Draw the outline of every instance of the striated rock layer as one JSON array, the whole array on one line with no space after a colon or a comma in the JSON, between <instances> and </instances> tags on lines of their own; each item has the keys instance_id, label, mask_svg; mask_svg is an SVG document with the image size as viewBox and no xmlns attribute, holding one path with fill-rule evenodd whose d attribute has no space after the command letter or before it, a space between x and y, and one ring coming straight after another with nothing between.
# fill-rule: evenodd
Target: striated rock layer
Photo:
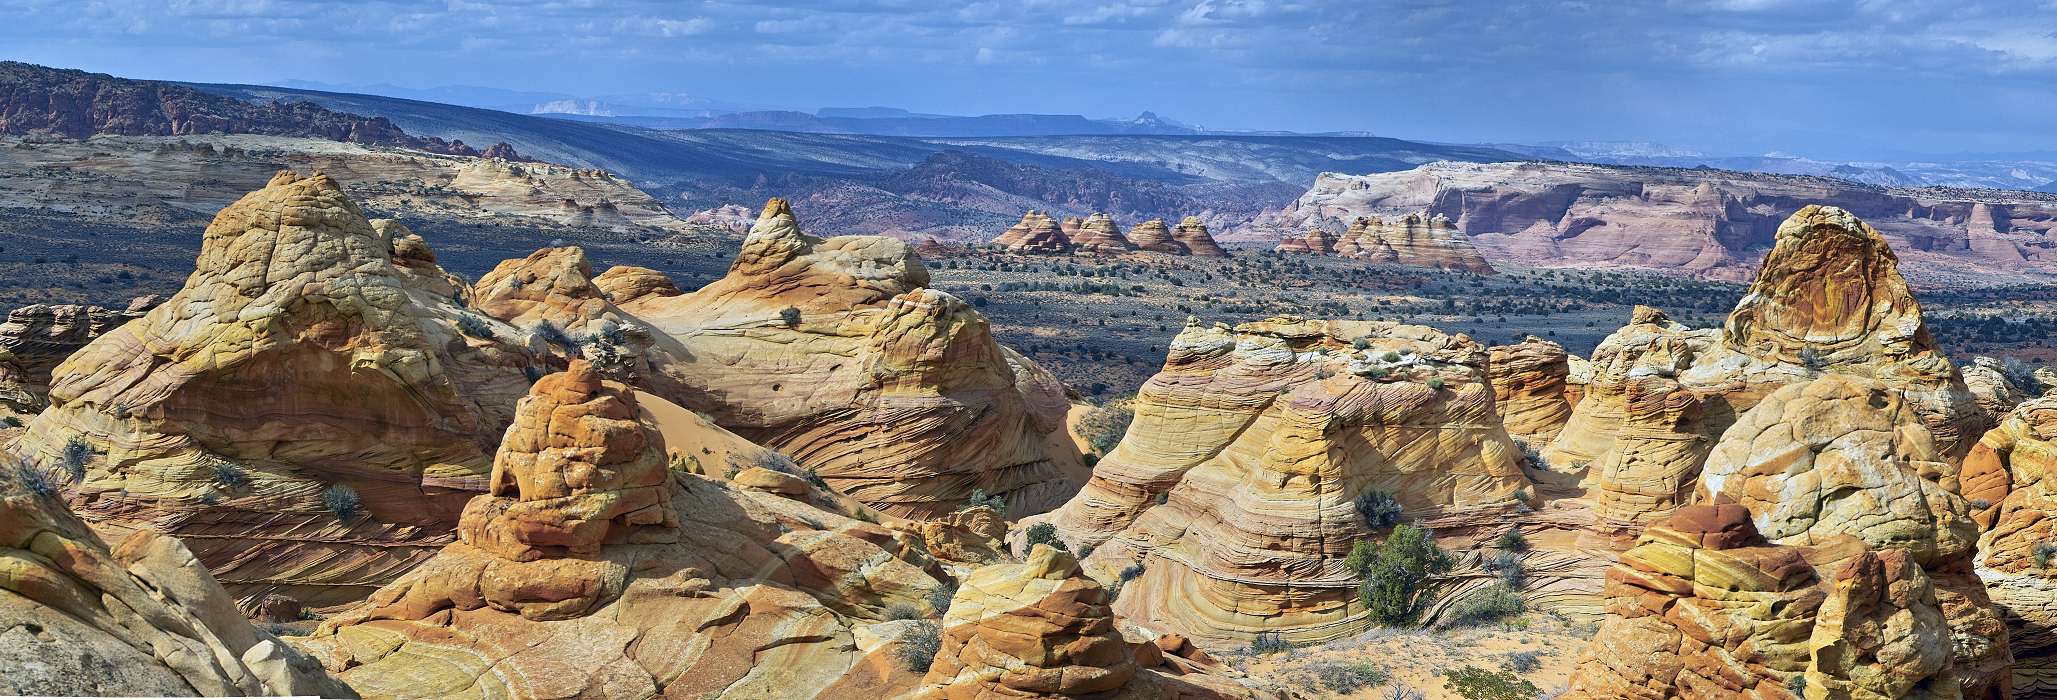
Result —
<instances>
[{"instance_id":1,"label":"striated rock layer","mask_svg":"<svg viewBox=\"0 0 2057 700\"><path fill-rule=\"evenodd\" d=\"M1205 223L1197 216L1186 216L1173 231L1173 238L1187 248L1191 255L1203 257L1229 257L1228 253L1223 249L1211 235Z\"/></svg>"},{"instance_id":2,"label":"striated rock layer","mask_svg":"<svg viewBox=\"0 0 2057 700\"><path fill-rule=\"evenodd\" d=\"M1041 544L1034 546L1024 563L995 565L977 570L963 581L943 621L942 646L915 700L976 700L988 698L1070 698L1200 700L1267 697L1223 674L1225 670L1192 655L1177 657L1178 647L1160 640L1129 644L1117 630L1106 589L1083 575L1071 553Z\"/></svg>"},{"instance_id":3,"label":"striated rock layer","mask_svg":"<svg viewBox=\"0 0 2057 700\"><path fill-rule=\"evenodd\" d=\"M313 660L246 621L227 594L177 539L148 531L134 534L113 551L44 486L51 478L28 466L10 466L0 482L0 605L0 694L15 696L229 696L278 695L356 697L350 689L326 674Z\"/></svg>"},{"instance_id":4,"label":"striated rock layer","mask_svg":"<svg viewBox=\"0 0 2057 700\"><path fill-rule=\"evenodd\" d=\"M1660 700L1668 698L1753 698L1774 699L1807 698L1984 698L2005 690L1969 680L1953 651L1952 628L1929 577L1908 551L1895 549L1873 550L1852 536L1835 537L1807 547L1768 543L1757 533L1746 510L1735 505L1684 507L1650 528L1607 574L1607 617L1581 661L1564 698L1580 700Z\"/></svg>"},{"instance_id":5,"label":"striated rock layer","mask_svg":"<svg viewBox=\"0 0 2057 700\"><path fill-rule=\"evenodd\" d=\"M1318 321L1284 317L1234 327L1189 325L1173 342L1164 369L1145 384L1134 402L1135 417L1123 441L1098 462L1085 489L1046 519L1072 547L1094 546L1088 567L1110 573L1140 563L1145 573L1126 585L1116 611L1210 643L1237 643L1269 631L1299 642L1332 639L1360 632L1371 624L1356 597L1357 577L1343 563L1351 544L1372 534L1353 504L1362 493L1386 491L1418 517L1511 510L1530 490L1497 410L1486 373L1487 350L1463 335L1451 336L1427 327L1380 322Z\"/></svg>"},{"instance_id":6,"label":"striated rock layer","mask_svg":"<svg viewBox=\"0 0 2057 700\"><path fill-rule=\"evenodd\" d=\"M316 606L352 601L395 577L446 540L463 502L484 485L488 455L532 369L534 338L464 308L451 281L413 240L377 230L329 177L280 173L269 185L223 210L205 232L195 271L181 290L147 314L92 341L54 369L49 408L30 423L17 448L41 465L80 463L83 480L67 489L83 516L113 533L148 526L185 539L214 574L242 596L277 592ZM333 496L347 488L355 494L346 508Z\"/></svg>"},{"instance_id":7,"label":"striated rock layer","mask_svg":"<svg viewBox=\"0 0 2057 700\"><path fill-rule=\"evenodd\" d=\"M1758 278L1719 331L1686 329L1652 308L1637 307L1630 324L1603 341L1591 360L1592 376L1568 423L1544 454L1553 464L1589 464L1588 479L1604 527L1628 533L1683 504L1715 439L1743 412L1779 388L1829 373L1878 383L1897 394L1934 440L1941 461L1956 465L1989 422L1954 367L1938 352L1891 251L1878 233L1846 212L1832 207L1807 207L1785 222Z\"/></svg>"},{"instance_id":8,"label":"striated rock layer","mask_svg":"<svg viewBox=\"0 0 2057 700\"><path fill-rule=\"evenodd\" d=\"M2018 698L2057 698L2057 582L2057 569L2052 568L2053 541L2057 539L2057 482L2057 396L2046 396L2020 404L1979 441L1965 461L1961 476L1964 495L1972 499L1972 514L1983 531L1978 540L1977 574L2006 617L2016 661L2012 674Z\"/></svg>"},{"instance_id":9,"label":"striated rock layer","mask_svg":"<svg viewBox=\"0 0 2057 700\"><path fill-rule=\"evenodd\" d=\"M1160 218L1153 218L1136 225L1128 231L1127 238L1136 249L1178 255L1186 255L1191 253L1190 248L1183 242L1174 237L1168 225Z\"/></svg>"},{"instance_id":10,"label":"striated rock layer","mask_svg":"<svg viewBox=\"0 0 2057 700\"><path fill-rule=\"evenodd\" d=\"M47 406L51 373L58 364L92 340L137 317L162 301L161 297L137 297L125 311L94 306L34 304L9 311L5 324L0 324L0 409L21 416L32 416Z\"/></svg>"},{"instance_id":11,"label":"striated rock layer","mask_svg":"<svg viewBox=\"0 0 2057 700\"><path fill-rule=\"evenodd\" d=\"M1566 397L1569 368L1568 355L1560 344L1530 336L1520 343L1489 348L1488 375L1495 393L1495 402L1510 435L1537 445L1544 445L1554 438L1571 415L1572 404Z\"/></svg>"},{"instance_id":12,"label":"striated rock layer","mask_svg":"<svg viewBox=\"0 0 2057 700\"><path fill-rule=\"evenodd\" d=\"M1073 247L1071 240L1058 224L1045 213L1030 209L1019 222L992 241L992 245L1001 246L1010 252L1036 254L1056 254L1069 253Z\"/></svg>"},{"instance_id":13,"label":"striated rock layer","mask_svg":"<svg viewBox=\"0 0 2057 700\"><path fill-rule=\"evenodd\" d=\"M1063 430L1069 405L1060 382L1032 361L994 342L985 318L955 296L927 288L928 273L900 240L874 236L816 238L802 234L785 201L770 201L726 277L688 295L643 297L621 304L621 310L684 346L679 359L666 368L687 390L661 394L710 417L719 425L787 454L840 491L894 516L931 517L957 509L976 491L1005 498L1013 515L1038 513L1060 504L1078 485L1065 474L1083 472L1079 454Z\"/></svg>"},{"instance_id":14,"label":"striated rock layer","mask_svg":"<svg viewBox=\"0 0 2057 700\"><path fill-rule=\"evenodd\" d=\"M634 392L581 361L538 382L521 404L493 466L492 491L466 506L458 540L363 604L327 621L304 646L367 698L653 697L792 698L889 697L917 681L892 657L909 622L881 623L893 605L919 611L940 584L917 564L892 552L907 552L891 531L787 496L733 486L665 467L666 451L693 454L695 445L669 445Z\"/></svg>"},{"instance_id":15,"label":"striated rock layer","mask_svg":"<svg viewBox=\"0 0 2057 700\"><path fill-rule=\"evenodd\" d=\"M1110 215L1103 213L1094 213L1080 223L1075 233L1068 232L1074 245L1079 252L1093 254L1116 254L1136 249L1136 246L1125 237Z\"/></svg>"},{"instance_id":16,"label":"striated rock layer","mask_svg":"<svg viewBox=\"0 0 2057 700\"><path fill-rule=\"evenodd\" d=\"M1390 222L1374 216L1357 216L1339 236L1331 231L1324 221L1308 221L1315 225L1300 236L1285 235L1277 247L1279 251L1341 256L1373 262L1412 265L1487 274L1496 271L1473 246L1467 236L1446 218L1417 212L1401 216Z\"/></svg>"}]
</instances>

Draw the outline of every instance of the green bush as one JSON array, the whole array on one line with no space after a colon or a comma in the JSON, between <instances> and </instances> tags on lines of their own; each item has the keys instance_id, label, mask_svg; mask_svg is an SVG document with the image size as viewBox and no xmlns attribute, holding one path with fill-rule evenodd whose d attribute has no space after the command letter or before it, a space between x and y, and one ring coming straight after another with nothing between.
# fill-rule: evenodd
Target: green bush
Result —
<instances>
[{"instance_id":1,"label":"green bush","mask_svg":"<svg viewBox=\"0 0 2057 700\"><path fill-rule=\"evenodd\" d=\"M91 445L81 437L74 436L68 439L61 452L60 465L74 483L83 482L87 466L93 453Z\"/></svg>"},{"instance_id":2,"label":"green bush","mask_svg":"<svg viewBox=\"0 0 2057 700\"><path fill-rule=\"evenodd\" d=\"M1003 496L995 495L989 495L982 489L975 489L967 500L964 506L959 509L961 511L983 506L993 509L1003 517L1007 511L1007 501Z\"/></svg>"},{"instance_id":3,"label":"green bush","mask_svg":"<svg viewBox=\"0 0 2057 700\"><path fill-rule=\"evenodd\" d=\"M1138 562L1123 568L1119 573L1119 579L1121 583L1125 584L1138 578L1146 572L1146 568L1144 563Z\"/></svg>"},{"instance_id":4,"label":"green bush","mask_svg":"<svg viewBox=\"0 0 2057 700\"><path fill-rule=\"evenodd\" d=\"M1516 525L1498 537L1496 543L1500 549L1511 552L1522 553L1530 550L1530 545L1520 527Z\"/></svg>"},{"instance_id":5,"label":"green bush","mask_svg":"<svg viewBox=\"0 0 2057 700\"><path fill-rule=\"evenodd\" d=\"M958 588L956 582L944 582L944 584L932 590L927 594L926 599L937 616L947 613L951 606Z\"/></svg>"},{"instance_id":6,"label":"green bush","mask_svg":"<svg viewBox=\"0 0 2057 700\"><path fill-rule=\"evenodd\" d=\"M1275 632L1264 632L1257 635L1247 648L1248 653L1256 655L1262 655L1291 650L1295 646L1283 638L1282 634Z\"/></svg>"},{"instance_id":7,"label":"green bush","mask_svg":"<svg viewBox=\"0 0 2057 700\"><path fill-rule=\"evenodd\" d=\"M1386 683L1390 677L1388 673L1374 664L1363 662L1322 661L1307 665L1308 669L1325 689L1337 695L1349 695L1363 689L1375 687Z\"/></svg>"},{"instance_id":8,"label":"green bush","mask_svg":"<svg viewBox=\"0 0 2057 700\"><path fill-rule=\"evenodd\" d=\"M1117 446L1124 437L1133 419L1133 411L1118 405L1109 405L1094 408L1080 419L1079 429L1096 455L1105 455Z\"/></svg>"},{"instance_id":9,"label":"green bush","mask_svg":"<svg viewBox=\"0 0 2057 700\"><path fill-rule=\"evenodd\" d=\"M1444 673L1444 686L1453 693L1466 700L1530 700L1540 693L1540 689L1532 683L1521 679L1512 671L1491 671L1468 665Z\"/></svg>"},{"instance_id":10,"label":"green bush","mask_svg":"<svg viewBox=\"0 0 2057 700\"><path fill-rule=\"evenodd\" d=\"M802 319L801 311L795 307L788 306L780 311L780 319L787 327L796 327Z\"/></svg>"},{"instance_id":11,"label":"green bush","mask_svg":"<svg viewBox=\"0 0 2057 700\"><path fill-rule=\"evenodd\" d=\"M1453 626L1487 624L1518 615L1526 610L1525 603L1514 589L1501 582L1496 582L1482 591L1466 597L1451 607L1448 613L1447 624Z\"/></svg>"},{"instance_id":12,"label":"green bush","mask_svg":"<svg viewBox=\"0 0 2057 700\"><path fill-rule=\"evenodd\" d=\"M896 651L896 655L910 672L925 673L933 663L935 656L940 652L941 640L940 627L932 621L923 620L916 623L916 628L905 635Z\"/></svg>"},{"instance_id":13,"label":"green bush","mask_svg":"<svg viewBox=\"0 0 2057 700\"><path fill-rule=\"evenodd\" d=\"M351 487L344 485L333 485L324 491L321 498L323 504L338 520L347 521L352 519L360 512L362 504L359 496Z\"/></svg>"},{"instance_id":14,"label":"green bush","mask_svg":"<svg viewBox=\"0 0 2057 700\"><path fill-rule=\"evenodd\" d=\"M13 468L10 475L11 479L33 495L45 498L53 498L58 495L59 489L48 473L26 462L18 462Z\"/></svg>"},{"instance_id":15,"label":"green bush","mask_svg":"<svg viewBox=\"0 0 2057 700\"><path fill-rule=\"evenodd\" d=\"M1375 531L1391 527L1399 522L1403 515L1402 505L1387 492L1374 490L1361 493L1355 500L1355 506L1367 527Z\"/></svg>"},{"instance_id":16,"label":"green bush","mask_svg":"<svg viewBox=\"0 0 2057 700\"><path fill-rule=\"evenodd\" d=\"M1447 572L1454 563L1450 556L1434 544L1432 536L1425 530L1406 524L1400 524L1380 543L1374 544L1367 540L1358 542L1346 560L1346 565L1362 577L1358 596L1374 620L1387 625L1406 624L1414 619L1418 606L1417 593L1429 575Z\"/></svg>"},{"instance_id":17,"label":"green bush","mask_svg":"<svg viewBox=\"0 0 2057 700\"><path fill-rule=\"evenodd\" d=\"M1065 544L1057 534L1056 529L1052 523L1043 522L1034 524L1027 529L1026 536L1026 543L1031 548L1038 544L1044 544L1060 550L1069 551L1069 547Z\"/></svg>"},{"instance_id":18,"label":"green bush","mask_svg":"<svg viewBox=\"0 0 2057 700\"><path fill-rule=\"evenodd\" d=\"M224 460L215 462L214 473L215 482L225 488L232 490L240 489L249 483L249 477L238 465Z\"/></svg>"}]
</instances>

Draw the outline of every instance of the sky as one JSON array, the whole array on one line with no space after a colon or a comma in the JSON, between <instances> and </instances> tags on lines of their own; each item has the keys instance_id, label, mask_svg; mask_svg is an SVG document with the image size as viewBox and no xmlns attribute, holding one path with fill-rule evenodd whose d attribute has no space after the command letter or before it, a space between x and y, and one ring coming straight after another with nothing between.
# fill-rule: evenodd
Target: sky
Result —
<instances>
[{"instance_id":1,"label":"sky","mask_svg":"<svg viewBox=\"0 0 2057 700\"><path fill-rule=\"evenodd\" d=\"M1723 155L1778 153L1848 160L1975 152L2057 151L2057 1L1810 0L1413 2L1402 0L1003 0L956 3L926 0L823 0L816 2L659 2L652 0L393 0L349 3L320 0L0 0L0 58L142 78L205 82L387 84L416 88L462 85L569 94L666 93L785 108L882 105L946 114L1063 113L1126 118L1146 110L1211 128L1373 132L1382 136L1448 142L1649 141Z\"/></svg>"}]
</instances>

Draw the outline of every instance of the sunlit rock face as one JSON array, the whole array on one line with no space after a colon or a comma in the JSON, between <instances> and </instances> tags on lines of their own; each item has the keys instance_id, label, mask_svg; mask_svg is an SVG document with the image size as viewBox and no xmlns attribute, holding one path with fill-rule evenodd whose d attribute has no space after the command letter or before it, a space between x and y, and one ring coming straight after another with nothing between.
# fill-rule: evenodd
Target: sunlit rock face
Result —
<instances>
[{"instance_id":1,"label":"sunlit rock face","mask_svg":"<svg viewBox=\"0 0 2057 700\"><path fill-rule=\"evenodd\" d=\"M891 697L919 682L893 659L898 637L886 611L897 606L923 613L940 583L900 552L910 551L892 530L812 505L804 498L749 488L666 468L666 453L696 454L699 445L669 445L637 392L578 360L567 371L542 378L521 404L494 463L491 491L466 506L457 541L363 603L329 620L303 645L366 697L603 698L636 697L799 698Z\"/></svg>"},{"instance_id":2,"label":"sunlit rock face","mask_svg":"<svg viewBox=\"0 0 2057 700\"><path fill-rule=\"evenodd\" d=\"M928 518L955 510L977 491L1007 499L1011 515L1035 514L1057 506L1078 487L1067 474L1084 472L1078 451L1063 431L1069 405L1060 382L1032 361L994 342L985 317L953 295L927 288L928 273L904 242L877 236L811 237L803 234L784 200L772 200L750 233L728 275L689 295L647 295L619 305L623 312L680 345L678 357L662 369L686 388L664 395L713 419L717 424L786 453L840 491L892 515Z\"/></svg>"},{"instance_id":3,"label":"sunlit rock face","mask_svg":"<svg viewBox=\"0 0 2057 700\"><path fill-rule=\"evenodd\" d=\"M30 696L241 696L278 695L356 697L300 651L250 625L227 593L178 539L149 531L138 532L113 549L63 506L47 476L39 477L10 461L0 486L0 590L0 694Z\"/></svg>"},{"instance_id":4,"label":"sunlit rock face","mask_svg":"<svg viewBox=\"0 0 2057 700\"><path fill-rule=\"evenodd\" d=\"M1073 243L1059 223L1043 212L1032 210L1025 214L1021 221L1008 229L991 243L1013 253L1034 254L1066 254L1074 249Z\"/></svg>"},{"instance_id":5,"label":"sunlit rock face","mask_svg":"<svg viewBox=\"0 0 2057 700\"><path fill-rule=\"evenodd\" d=\"M1371 624L1356 599L1356 576L1342 564L1351 544L1372 534L1353 504L1361 494L1383 490L1418 516L1506 513L1532 492L1496 408L1486 373L1486 348L1466 338L1422 326L1282 317L1233 327L1190 324L1173 342L1164 369L1146 383L1134 403L1135 418L1122 442L1097 464L1086 488L1047 519L1073 548L1094 546L1087 568L1111 573L1141 563L1143 574L1125 586L1116 611L1212 643L1244 642L1261 632L1279 632L1295 640L1331 639L1359 632Z\"/></svg>"},{"instance_id":6,"label":"sunlit rock face","mask_svg":"<svg viewBox=\"0 0 2057 700\"><path fill-rule=\"evenodd\" d=\"M161 296L136 297L126 309L110 309L96 306L34 304L9 311L5 322L0 324L0 410L22 417L35 415L47 406L51 373L58 364L91 341L140 316L150 308L163 301Z\"/></svg>"},{"instance_id":7,"label":"sunlit rock face","mask_svg":"<svg viewBox=\"0 0 2057 700\"><path fill-rule=\"evenodd\" d=\"M1746 411L1782 387L1830 374L1872 382L1894 393L1932 438L1939 458L1955 467L1990 421L1952 364L1940 355L1921 320L1919 308L1898 271L1896 257L1876 231L1839 208L1809 206L1785 221L1752 287L1720 329L1687 329L1652 309L1638 307L1630 324L1603 341L1591 359L1592 375L1568 423L1544 453L1553 464L1588 465L1586 485L1593 491L1603 528L1630 533L1684 503L1715 440Z\"/></svg>"},{"instance_id":8,"label":"sunlit rock face","mask_svg":"<svg viewBox=\"0 0 2057 700\"><path fill-rule=\"evenodd\" d=\"M66 490L78 512L110 533L148 527L186 539L207 566L238 595L283 594L313 606L353 601L397 576L446 541L464 501L484 487L489 455L538 361L534 338L465 307L463 289L437 267L421 240L394 226L375 226L328 176L283 174L221 211L205 232L195 270L178 293L140 317L100 336L53 370L48 409L31 422L17 447L38 464L81 463L82 480ZM323 498L336 488L355 491L350 508L337 508Z\"/></svg>"},{"instance_id":9,"label":"sunlit rock face","mask_svg":"<svg viewBox=\"0 0 2057 700\"><path fill-rule=\"evenodd\" d=\"M1520 343L1490 347L1488 371L1495 394L1496 404L1510 435L1538 446L1548 445L1570 418L1573 403L1566 398L1569 369L1569 357L1560 344L1531 336Z\"/></svg>"},{"instance_id":10,"label":"sunlit rock face","mask_svg":"<svg viewBox=\"0 0 2057 700\"><path fill-rule=\"evenodd\" d=\"M1085 219L1079 226L1075 233L1069 233L1071 241L1079 252L1098 254L1114 254L1136 249L1135 245L1125 236L1111 216L1105 213L1095 213Z\"/></svg>"},{"instance_id":11,"label":"sunlit rock face","mask_svg":"<svg viewBox=\"0 0 2057 700\"><path fill-rule=\"evenodd\" d=\"M2057 537L2057 482L2057 396L2047 396L2022 403L2007 414L1996 428L1986 434L1967 457L1960 478L1983 534L1979 537L1977 574L1994 600L2006 615L2016 662L2013 672L2017 697L2057 697L2057 666L2050 661L2057 652L2057 568L2052 568L2053 542Z\"/></svg>"}]
</instances>

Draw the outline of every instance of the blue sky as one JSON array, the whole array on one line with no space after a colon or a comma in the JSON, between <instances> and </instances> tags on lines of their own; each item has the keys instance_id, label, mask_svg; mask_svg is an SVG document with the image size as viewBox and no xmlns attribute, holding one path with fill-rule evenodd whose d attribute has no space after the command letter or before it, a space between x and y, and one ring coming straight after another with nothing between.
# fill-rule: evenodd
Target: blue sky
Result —
<instances>
[{"instance_id":1,"label":"blue sky","mask_svg":"<svg viewBox=\"0 0 2057 700\"><path fill-rule=\"evenodd\" d=\"M1011 0L953 3L906 0L828 0L804 3L603 0L325 2L310 0L0 0L0 57L146 78L271 83L290 80L427 87L458 84L578 94L683 93L733 102L799 108L881 105L952 114L1028 112L1129 116L1145 110L1218 128L1369 131L1397 137L1462 142L1589 140L1653 140L1724 154L1774 151L1837 158L1887 157L1912 153L2057 150L2057 0L1934 2L1927 0L1770 0L1439 3L1395 1L1233 0Z\"/></svg>"}]
</instances>

